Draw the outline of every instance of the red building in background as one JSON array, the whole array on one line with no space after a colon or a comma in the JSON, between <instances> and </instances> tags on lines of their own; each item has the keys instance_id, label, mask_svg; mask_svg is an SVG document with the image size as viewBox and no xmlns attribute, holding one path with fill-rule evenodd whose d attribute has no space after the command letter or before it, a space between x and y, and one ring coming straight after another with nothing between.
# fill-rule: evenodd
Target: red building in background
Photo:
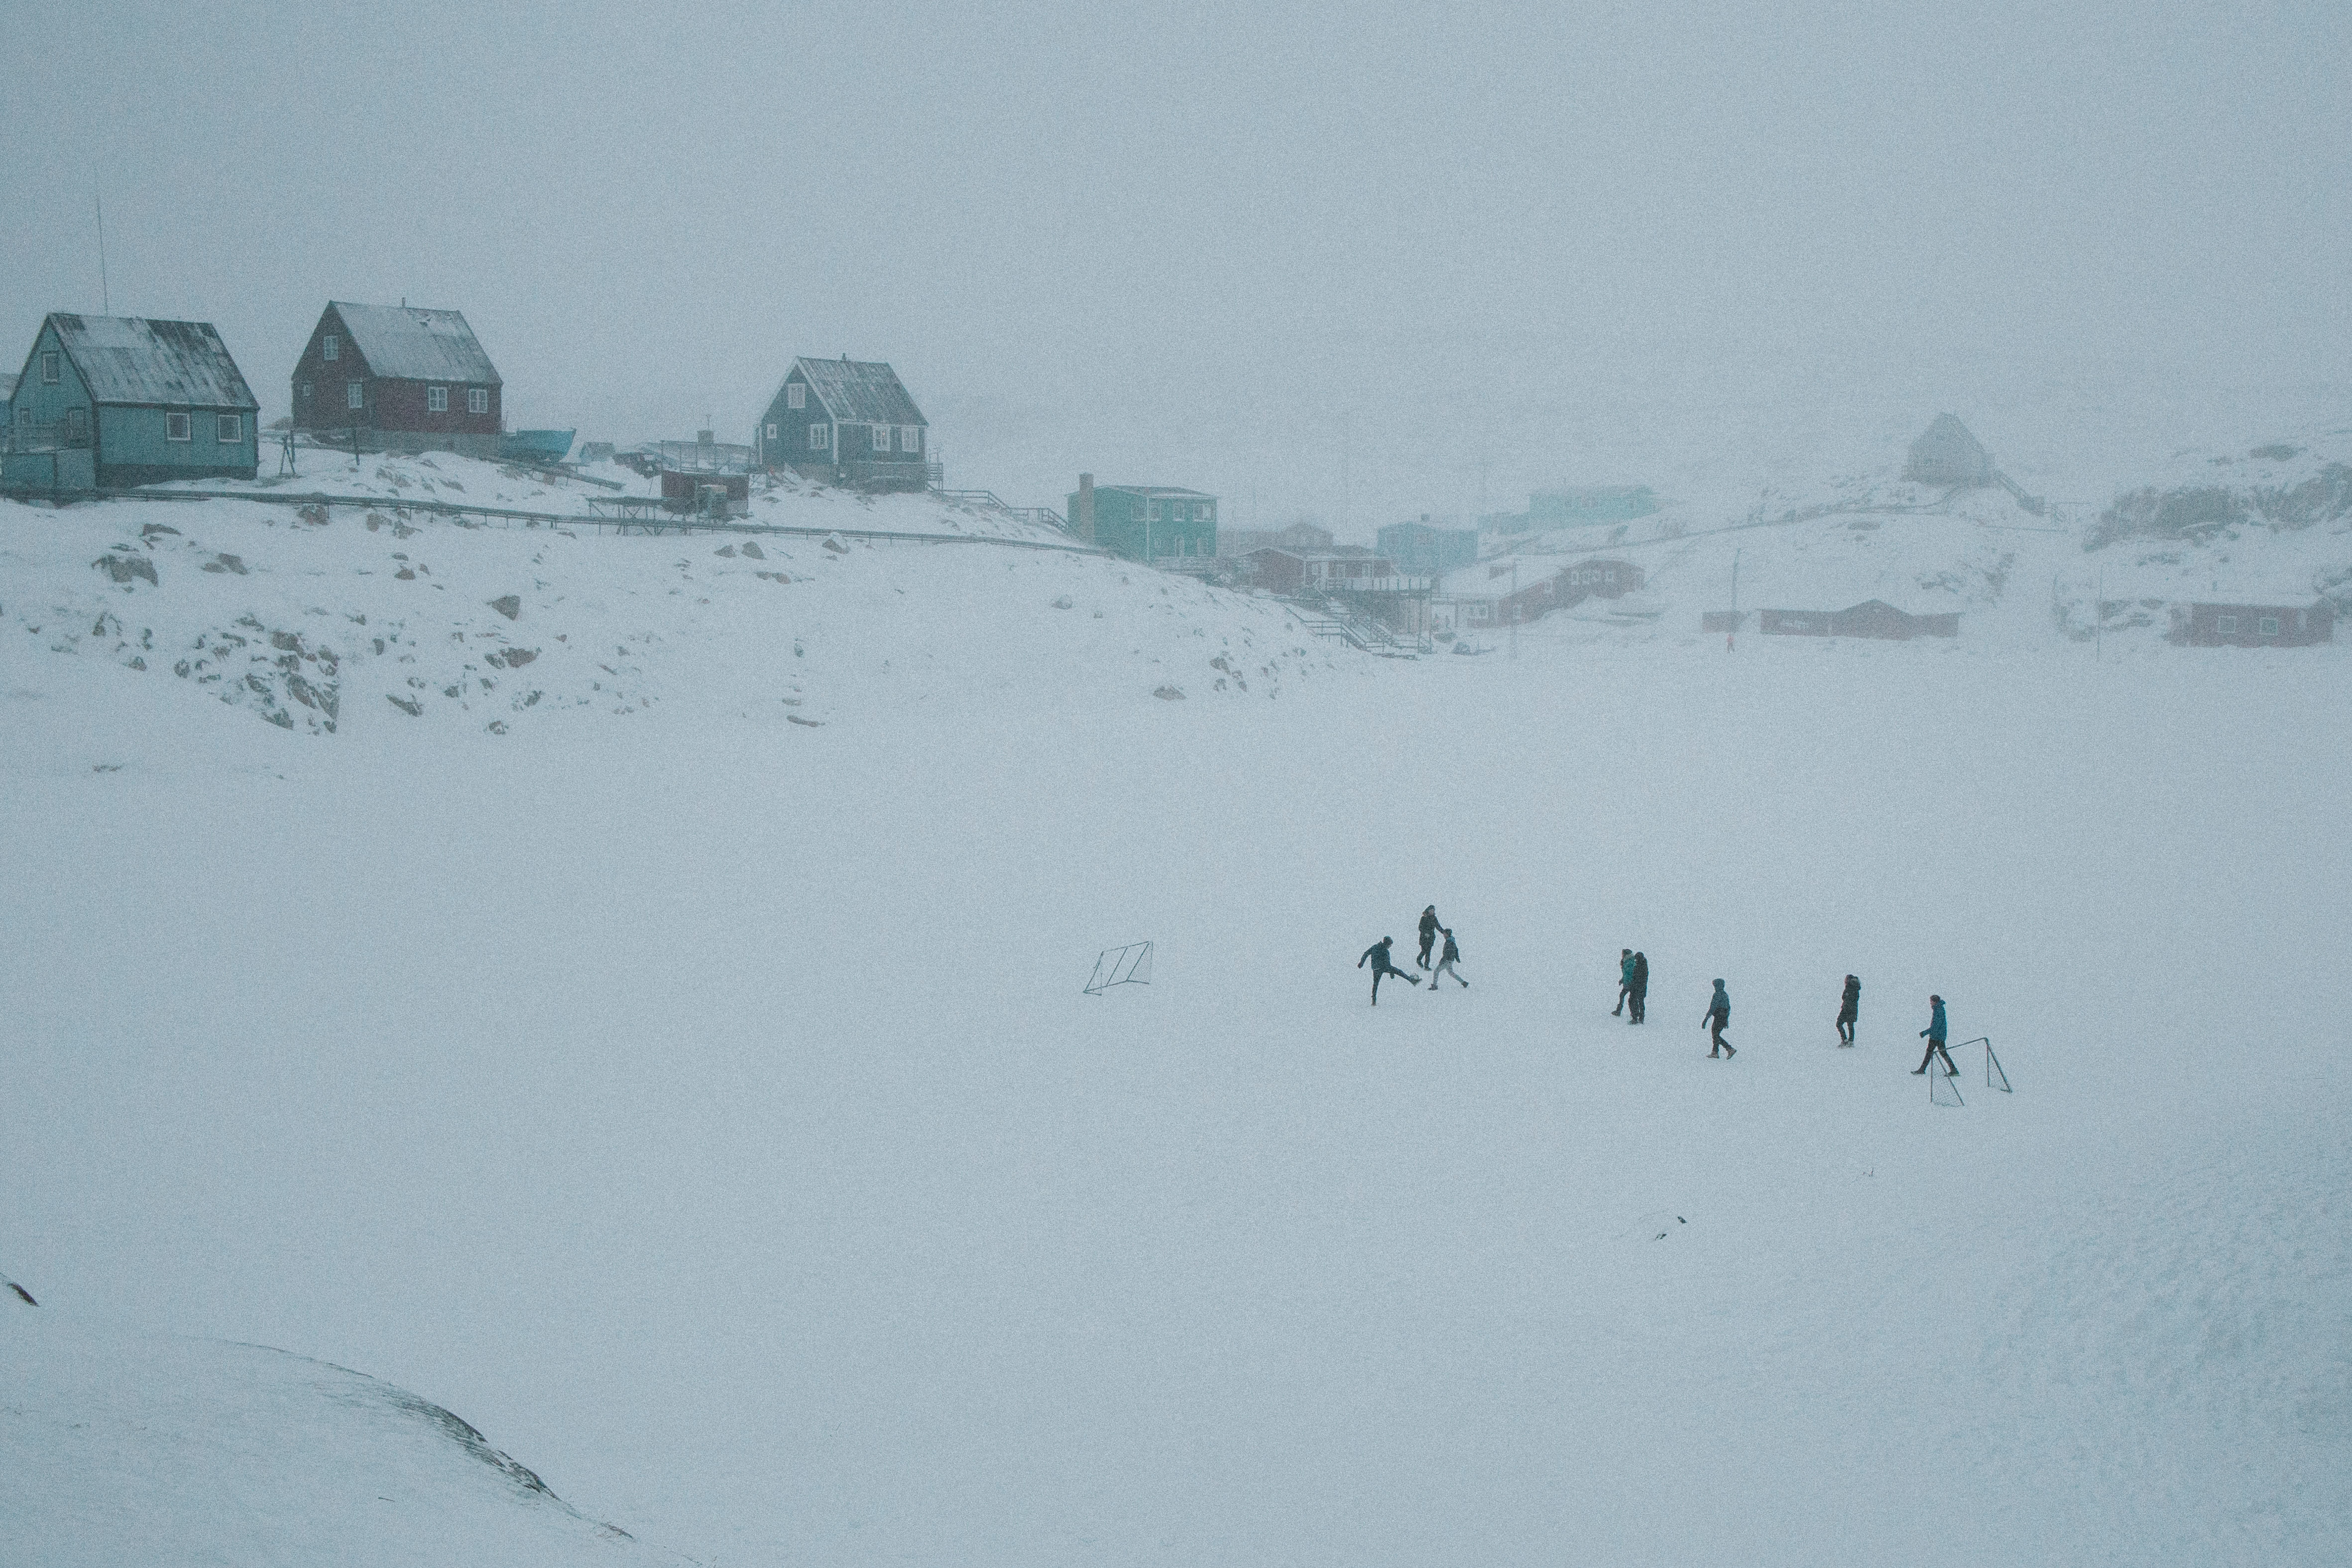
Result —
<instances>
[{"instance_id":1,"label":"red building in background","mask_svg":"<svg viewBox=\"0 0 2352 1568\"><path fill-rule=\"evenodd\" d=\"M293 427L340 446L355 442L365 449L398 451L447 450L482 458L497 458L503 419L501 378L460 311L329 302L292 374Z\"/></svg>"}]
</instances>

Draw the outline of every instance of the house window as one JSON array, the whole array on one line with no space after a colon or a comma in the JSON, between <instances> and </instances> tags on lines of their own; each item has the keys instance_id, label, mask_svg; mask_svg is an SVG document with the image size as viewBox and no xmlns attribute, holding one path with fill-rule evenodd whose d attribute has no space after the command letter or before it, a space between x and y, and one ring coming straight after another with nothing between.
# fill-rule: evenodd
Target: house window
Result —
<instances>
[{"instance_id":1,"label":"house window","mask_svg":"<svg viewBox=\"0 0 2352 1568\"><path fill-rule=\"evenodd\" d=\"M806 387L804 384L795 382L788 384L785 390L787 409L797 410L804 408Z\"/></svg>"},{"instance_id":2,"label":"house window","mask_svg":"<svg viewBox=\"0 0 2352 1568\"><path fill-rule=\"evenodd\" d=\"M887 452L890 450L891 427L885 425L876 425L871 427L871 443L873 451Z\"/></svg>"},{"instance_id":3,"label":"house window","mask_svg":"<svg viewBox=\"0 0 2352 1568\"><path fill-rule=\"evenodd\" d=\"M2265 637L2273 637L2280 634L2281 625L2279 618L2274 616L2263 616L2259 619L2259 635Z\"/></svg>"},{"instance_id":4,"label":"house window","mask_svg":"<svg viewBox=\"0 0 2352 1568\"><path fill-rule=\"evenodd\" d=\"M2235 636L2237 631L2237 617L2233 616L2221 616L2216 618L2215 626L2216 634L2221 636Z\"/></svg>"},{"instance_id":5,"label":"house window","mask_svg":"<svg viewBox=\"0 0 2352 1568\"><path fill-rule=\"evenodd\" d=\"M470 414L484 415L488 414L489 394L488 388L468 388L467 395L467 410Z\"/></svg>"},{"instance_id":6,"label":"house window","mask_svg":"<svg viewBox=\"0 0 2352 1568\"><path fill-rule=\"evenodd\" d=\"M899 441L900 450L907 453L919 453L921 449L921 428L914 426L904 426L899 427Z\"/></svg>"},{"instance_id":7,"label":"house window","mask_svg":"<svg viewBox=\"0 0 2352 1568\"><path fill-rule=\"evenodd\" d=\"M83 405L75 405L68 410L68 440L77 445L85 443L88 437L88 408Z\"/></svg>"},{"instance_id":8,"label":"house window","mask_svg":"<svg viewBox=\"0 0 2352 1568\"><path fill-rule=\"evenodd\" d=\"M824 422L810 425L808 434L809 445L812 450L823 450L828 447L828 427Z\"/></svg>"},{"instance_id":9,"label":"house window","mask_svg":"<svg viewBox=\"0 0 2352 1568\"><path fill-rule=\"evenodd\" d=\"M58 384L60 379L59 353L53 351L44 353L41 356L41 380L44 384Z\"/></svg>"},{"instance_id":10,"label":"house window","mask_svg":"<svg viewBox=\"0 0 2352 1568\"><path fill-rule=\"evenodd\" d=\"M774 423L769 423L765 428L765 437L767 441L773 442L780 438L780 426Z\"/></svg>"},{"instance_id":11,"label":"house window","mask_svg":"<svg viewBox=\"0 0 2352 1568\"><path fill-rule=\"evenodd\" d=\"M347 383L347 407L357 411L364 406L364 389L362 382L354 380Z\"/></svg>"},{"instance_id":12,"label":"house window","mask_svg":"<svg viewBox=\"0 0 2352 1568\"><path fill-rule=\"evenodd\" d=\"M216 416L215 440L221 444L241 444L243 416L236 414L225 414Z\"/></svg>"},{"instance_id":13,"label":"house window","mask_svg":"<svg viewBox=\"0 0 2352 1568\"><path fill-rule=\"evenodd\" d=\"M1147 500L1145 507L1145 521L1156 521L1160 520L1160 503L1156 500Z\"/></svg>"},{"instance_id":14,"label":"house window","mask_svg":"<svg viewBox=\"0 0 2352 1568\"><path fill-rule=\"evenodd\" d=\"M191 416L185 413L167 413L165 416L166 422L166 439L172 442L187 442L192 440L192 426Z\"/></svg>"},{"instance_id":15,"label":"house window","mask_svg":"<svg viewBox=\"0 0 2352 1568\"><path fill-rule=\"evenodd\" d=\"M334 334L326 334L321 341L321 358L327 362L336 362L339 358L339 337Z\"/></svg>"},{"instance_id":16,"label":"house window","mask_svg":"<svg viewBox=\"0 0 2352 1568\"><path fill-rule=\"evenodd\" d=\"M312 396L312 384L307 380L299 384L299 397L307 403Z\"/></svg>"},{"instance_id":17,"label":"house window","mask_svg":"<svg viewBox=\"0 0 2352 1568\"><path fill-rule=\"evenodd\" d=\"M426 390L428 412L443 413L448 410L448 389L445 386L429 386Z\"/></svg>"}]
</instances>

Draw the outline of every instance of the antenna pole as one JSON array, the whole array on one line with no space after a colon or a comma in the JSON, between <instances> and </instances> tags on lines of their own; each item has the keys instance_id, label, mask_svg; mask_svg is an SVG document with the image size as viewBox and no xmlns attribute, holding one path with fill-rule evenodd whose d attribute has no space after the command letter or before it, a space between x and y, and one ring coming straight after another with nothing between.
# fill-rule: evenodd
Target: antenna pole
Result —
<instances>
[{"instance_id":1,"label":"antenna pole","mask_svg":"<svg viewBox=\"0 0 2352 1568\"><path fill-rule=\"evenodd\" d=\"M96 215L99 251L101 273L101 314L110 315L110 291L109 285L103 225L102 200L98 192L93 190L93 199Z\"/></svg>"},{"instance_id":2,"label":"antenna pole","mask_svg":"<svg viewBox=\"0 0 2352 1568\"><path fill-rule=\"evenodd\" d=\"M1738 623L1738 568L1741 551L1736 548L1731 575L1731 599L1732 626L1727 637L1727 652L1733 651L1736 644L1736 633Z\"/></svg>"}]
</instances>

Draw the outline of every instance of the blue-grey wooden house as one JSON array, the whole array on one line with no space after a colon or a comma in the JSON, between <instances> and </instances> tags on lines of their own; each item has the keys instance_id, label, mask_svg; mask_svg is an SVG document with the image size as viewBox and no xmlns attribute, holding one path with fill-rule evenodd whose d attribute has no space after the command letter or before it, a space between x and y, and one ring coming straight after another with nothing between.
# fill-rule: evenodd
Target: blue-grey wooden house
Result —
<instances>
[{"instance_id":1,"label":"blue-grey wooden house","mask_svg":"<svg viewBox=\"0 0 2352 1568\"><path fill-rule=\"evenodd\" d=\"M1376 542L1379 554L1392 563L1403 575L1437 577L1477 562L1479 535L1475 530L1444 527L1433 523L1425 513L1419 521L1387 525L1377 530Z\"/></svg>"},{"instance_id":2,"label":"blue-grey wooden house","mask_svg":"<svg viewBox=\"0 0 2352 1568\"><path fill-rule=\"evenodd\" d=\"M1089 475L1081 477L1080 489L1068 493L1069 518L1078 537L1124 558L1149 563L1170 557L1214 556L1217 552L1217 504L1215 497L1188 489L1153 486L1096 485Z\"/></svg>"},{"instance_id":3,"label":"blue-grey wooden house","mask_svg":"<svg viewBox=\"0 0 2352 1568\"><path fill-rule=\"evenodd\" d=\"M143 485L178 479L255 477L257 466L257 402L211 323L58 313L47 317L17 379L11 403L12 433L0 480L12 489L77 490Z\"/></svg>"},{"instance_id":4,"label":"blue-grey wooden house","mask_svg":"<svg viewBox=\"0 0 2352 1568\"><path fill-rule=\"evenodd\" d=\"M796 358L755 430L755 455L761 468L792 470L814 480L873 490L921 490L934 477L926 421L891 366L885 362L854 362L845 356L838 360Z\"/></svg>"}]
</instances>

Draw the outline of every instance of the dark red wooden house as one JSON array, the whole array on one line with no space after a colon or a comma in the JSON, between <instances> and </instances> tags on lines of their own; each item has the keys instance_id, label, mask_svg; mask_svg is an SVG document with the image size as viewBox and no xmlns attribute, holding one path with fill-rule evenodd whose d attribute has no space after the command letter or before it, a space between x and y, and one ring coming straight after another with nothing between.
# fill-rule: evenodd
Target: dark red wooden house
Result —
<instances>
[{"instance_id":1,"label":"dark red wooden house","mask_svg":"<svg viewBox=\"0 0 2352 1568\"><path fill-rule=\"evenodd\" d=\"M483 458L497 458L503 423L502 380L460 311L330 301L292 374L293 427L340 446L355 441L366 449L399 451L448 450Z\"/></svg>"},{"instance_id":2,"label":"dark red wooden house","mask_svg":"<svg viewBox=\"0 0 2352 1568\"><path fill-rule=\"evenodd\" d=\"M2192 647L2295 647L2315 645L2332 641L2334 607L2324 602L2310 605L2196 604L2173 607L2168 640Z\"/></svg>"}]
</instances>

